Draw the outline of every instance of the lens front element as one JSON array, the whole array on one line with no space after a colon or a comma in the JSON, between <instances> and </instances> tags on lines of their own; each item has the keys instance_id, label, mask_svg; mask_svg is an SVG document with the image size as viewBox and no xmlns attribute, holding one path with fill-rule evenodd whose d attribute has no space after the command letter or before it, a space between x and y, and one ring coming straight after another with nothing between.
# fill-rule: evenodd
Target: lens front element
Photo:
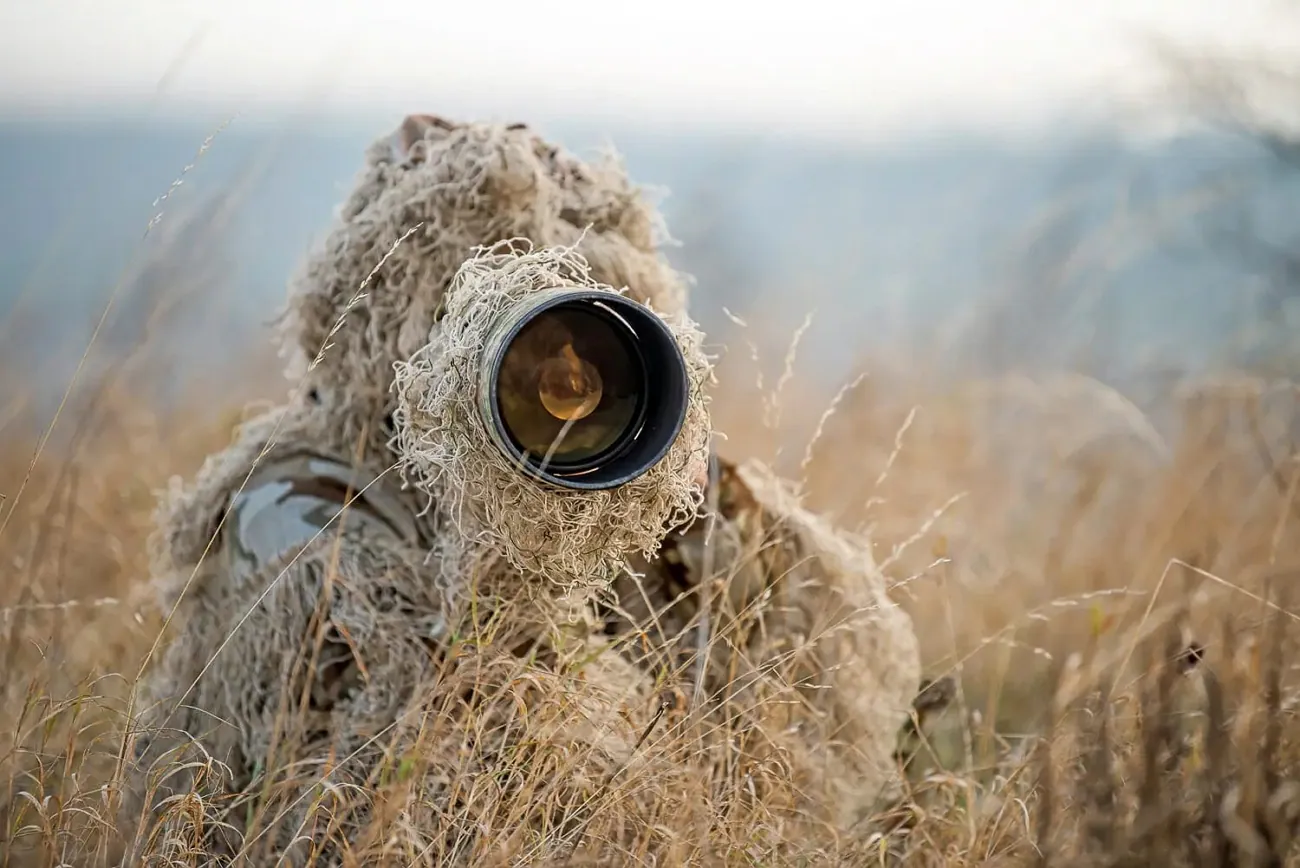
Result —
<instances>
[{"instance_id":1,"label":"lens front element","mask_svg":"<svg viewBox=\"0 0 1300 868\"><path fill-rule=\"evenodd\" d=\"M666 456L685 422L690 396L685 360L670 327L646 306L618 294L597 289L558 287L539 291L502 311L484 342L477 403L481 417L497 447L525 474L546 483L570 489L601 490L616 488L646 473Z\"/></svg>"},{"instance_id":2,"label":"lens front element","mask_svg":"<svg viewBox=\"0 0 1300 868\"><path fill-rule=\"evenodd\" d=\"M545 409L553 416L564 421L585 419L598 406L603 395L603 381L596 367L584 359L578 357L571 342L566 342L559 355L552 355L541 366L538 389L539 397Z\"/></svg>"},{"instance_id":3,"label":"lens front element","mask_svg":"<svg viewBox=\"0 0 1300 868\"><path fill-rule=\"evenodd\" d=\"M647 381L645 367L635 346L635 333L611 311L595 305L561 305L541 312L523 327L505 351L498 376L497 393L502 422L514 446L535 462L554 472L576 472L605 458L632 434L645 404Z\"/></svg>"}]
</instances>

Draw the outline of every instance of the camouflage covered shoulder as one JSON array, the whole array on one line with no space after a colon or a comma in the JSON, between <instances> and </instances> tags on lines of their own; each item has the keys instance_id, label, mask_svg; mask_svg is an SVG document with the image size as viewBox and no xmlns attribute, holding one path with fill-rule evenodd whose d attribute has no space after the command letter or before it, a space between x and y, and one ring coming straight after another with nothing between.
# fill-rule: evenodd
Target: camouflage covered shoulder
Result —
<instances>
[{"instance_id":1,"label":"camouflage covered shoulder","mask_svg":"<svg viewBox=\"0 0 1300 868\"><path fill-rule=\"evenodd\" d=\"M167 608L201 563L224 570L239 566L255 573L258 565L308 541L346 507L354 517L346 520L375 523L413 544L419 538L415 515L420 511L395 475L373 462L355 462L331 445L328 421L316 407L287 404L274 407L248 419L236 430L229 446L209 457L191 481L174 478L155 512L155 529L150 541L151 573Z\"/></svg>"}]
</instances>

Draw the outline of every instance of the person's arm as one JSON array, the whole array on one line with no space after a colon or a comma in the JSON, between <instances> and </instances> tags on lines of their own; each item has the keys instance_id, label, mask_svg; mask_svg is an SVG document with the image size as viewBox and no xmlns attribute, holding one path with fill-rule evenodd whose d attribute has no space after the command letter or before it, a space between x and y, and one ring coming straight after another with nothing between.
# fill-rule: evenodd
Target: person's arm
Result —
<instances>
[{"instance_id":1,"label":"person's arm","mask_svg":"<svg viewBox=\"0 0 1300 868\"><path fill-rule=\"evenodd\" d=\"M124 819L134 824L143 819L154 835L187 818L165 800L191 792L222 794L242 792L261 770L317 753L344 756L359 747L360 721L371 720L377 729L390 724L422 676L432 670L447 629L444 586L416 536L410 504L403 504L396 485L329 457L289 447L265 456L244 484L247 469L232 473L225 509L212 509L217 528L198 566L176 563L166 591L177 612L136 693L134 759ZM352 764L364 774L368 764Z\"/></svg>"},{"instance_id":2,"label":"person's arm","mask_svg":"<svg viewBox=\"0 0 1300 868\"><path fill-rule=\"evenodd\" d=\"M802 506L792 489L759 465L737 466L723 461L717 470L719 520L710 533L708 519L699 520L684 534L670 541L671 555L698 577L711 570L712 584L703 594L711 603L707 628L709 653L705 695L715 700L725 696L751 724L750 737L758 733L798 770L800 789L839 809L849 823L869 808L894 770L893 751L921 682L919 651L908 615L889 598L886 581L865 543L848 536Z\"/></svg>"}]
</instances>

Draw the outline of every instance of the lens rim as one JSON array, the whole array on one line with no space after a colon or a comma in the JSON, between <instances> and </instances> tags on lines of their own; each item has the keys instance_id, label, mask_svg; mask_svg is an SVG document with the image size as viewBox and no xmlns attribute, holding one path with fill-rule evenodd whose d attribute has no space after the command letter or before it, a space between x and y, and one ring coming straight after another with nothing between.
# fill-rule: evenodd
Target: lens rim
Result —
<instances>
[{"instance_id":1,"label":"lens rim","mask_svg":"<svg viewBox=\"0 0 1300 868\"><path fill-rule=\"evenodd\" d=\"M651 309L622 295L608 291L560 287L533 294L501 319L502 325L488 338L480 385L480 407L496 445L530 477L559 487L582 490L603 490L618 487L648 472L664 458L683 429L689 398L689 383L684 356L668 326ZM503 419L497 385L506 354L523 329L544 313L571 306L602 317L614 325L639 369L642 388L635 416L623 436L597 455L569 464L552 461L544 470L533 460L524 461L522 449ZM665 388L652 391L654 381L660 381Z\"/></svg>"}]
</instances>

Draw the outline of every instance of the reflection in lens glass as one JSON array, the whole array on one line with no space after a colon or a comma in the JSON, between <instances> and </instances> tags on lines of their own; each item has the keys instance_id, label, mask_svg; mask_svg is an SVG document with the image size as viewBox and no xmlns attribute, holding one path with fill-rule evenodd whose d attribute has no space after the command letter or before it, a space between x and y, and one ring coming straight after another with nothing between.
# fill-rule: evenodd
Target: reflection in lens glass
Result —
<instances>
[{"instance_id":1,"label":"reflection in lens glass","mask_svg":"<svg viewBox=\"0 0 1300 868\"><path fill-rule=\"evenodd\" d=\"M539 462L558 440L548 466L558 470L594 459L617 444L633 425L644 394L644 372L631 347L629 335L617 320L577 306L561 306L540 314L520 331L505 352L498 376L498 399L502 420L516 446Z\"/></svg>"},{"instance_id":2,"label":"reflection in lens glass","mask_svg":"<svg viewBox=\"0 0 1300 868\"><path fill-rule=\"evenodd\" d=\"M571 343L565 343L559 355L548 358L541 366L538 386L539 398L547 411L562 421L582 419L589 415L598 405L603 394L603 382L596 368L589 361L579 358Z\"/></svg>"}]
</instances>

